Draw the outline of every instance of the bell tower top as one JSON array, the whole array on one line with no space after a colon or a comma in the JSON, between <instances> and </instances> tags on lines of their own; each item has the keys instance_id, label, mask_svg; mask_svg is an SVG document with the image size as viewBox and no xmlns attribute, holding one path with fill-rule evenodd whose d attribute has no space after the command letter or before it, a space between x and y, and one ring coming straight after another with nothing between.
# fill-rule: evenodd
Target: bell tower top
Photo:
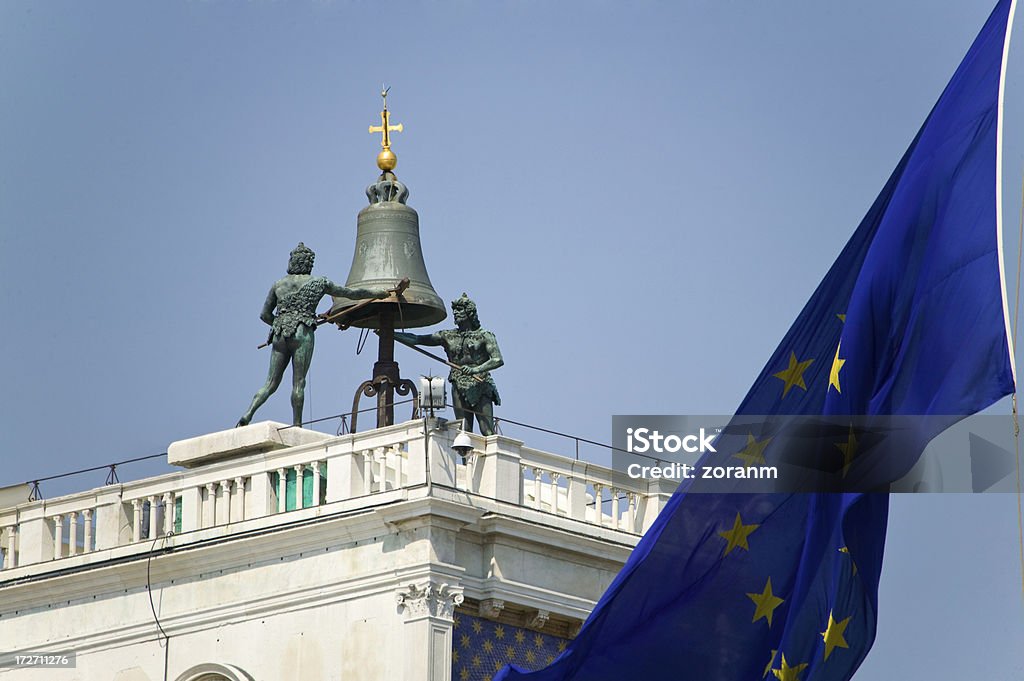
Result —
<instances>
[{"instance_id":1,"label":"bell tower top","mask_svg":"<svg viewBox=\"0 0 1024 681\"><path fill-rule=\"evenodd\" d=\"M390 132L402 132L403 124L391 125L390 120L390 113L387 107L387 97L390 87L382 86L381 94L383 101L383 108L381 112L381 126L369 126L369 133L382 133L381 143L382 149L377 158L378 168L385 173L392 171L397 166L397 156L390 150Z\"/></svg>"}]
</instances>

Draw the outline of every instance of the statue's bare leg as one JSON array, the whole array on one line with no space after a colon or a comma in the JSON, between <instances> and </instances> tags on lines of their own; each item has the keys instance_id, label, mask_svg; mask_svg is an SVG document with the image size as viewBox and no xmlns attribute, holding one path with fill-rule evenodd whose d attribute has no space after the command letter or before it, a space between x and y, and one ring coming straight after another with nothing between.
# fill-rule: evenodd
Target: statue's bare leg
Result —
<instances>
[{"instance_id":1,"label":"statue's bare leg","mask_svg":"<svg viewBox=\"0 0 1024 681\"><path fill-rule=\"evenodd\" d=\"M494 434L493 403L488 400L484 400L477 408L477 413L476 415L481 434L487 436Z\"/></svg>"},{"instance_id":2,"label":"statue's bare leg","mask_svg":"<svg viewBox=\"0 0 1024 681\"><path fill-rule=\"evenodd\" d=\"M299 426L302 422L302 416L306 378L310 365L314 347L314 331L301 324L297 329L295 339L297 346L292 355L293 389L292 387L291 401L293 412L293 425Z\"/></svg>"},{"instance_id":3,"label":"statue's bare leg","mask_svg":"<svg viewBox=\"0 0 1024 681\"><path fill-rule=\"evenodd\" d=\"M270 365L266 382L256 393L248 409L238 422L235 427L248 425L257 410L278 388L288 363L289 356L284 341L278 341L272 347Z\"/></svg>"},{"instance_id":4,"label":"statue's bare leg","mask_svg":"<svg viewBox=\"0 0 1024 681\"><path fill-rule=\"evenodd\" d=\"M465 408L460 395L452 385L452 403L455 419L462 422L462 428L467 432L473 432L473 413Z\"/></svg>"}]
</instances>

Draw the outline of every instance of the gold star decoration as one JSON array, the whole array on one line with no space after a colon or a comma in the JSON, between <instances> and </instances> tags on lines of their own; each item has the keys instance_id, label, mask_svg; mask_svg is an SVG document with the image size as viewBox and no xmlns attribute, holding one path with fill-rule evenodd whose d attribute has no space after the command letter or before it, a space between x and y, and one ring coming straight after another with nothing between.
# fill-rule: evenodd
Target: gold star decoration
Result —
<instances>
[{"instance_id":1,"label":"gold star decoration","mask_svg":"<svg viewBox=\"0 0 1024 681\"><path fill-rule=\"evenodd\" d=\"M846 314L844 313L837 313L836 315L840 320L841 322L845 323L846 319Z\"/></svg>"},{"instance_id":2,"label":"gold star decoration","mask_svg":"<svg viewBox=\"0 0 1024 681\"><path fill-rule=\"evenodd\" d=\"M856 563L851 559L852 571L852 575L856 576L858 569ZM845 554L850 555L848 547L844 546L840 548L839 547L838 551Z\"/></svg>"},{"instance_id":3,"label":"gold star decoration","mask_svg":"<svg viewBox=\"0 0 1024 681\"><path fill-rule=\"evenodd\" d=\"M470 677L470 673L468 669L463 667L460 671L460 677L461 681L467 681Z\"/></svg>"},{"instance_id":4,"label":"gold star decoration","mask_svg":"<svg viewBox=\"0 0 1024 681\"><path fill-rule=\"evenodd\" d=\"M856 455L858 446L858 442L852 425L851 424L846 442L833 443L843 454L844 459L843 472L844 478Z\"/></svg>"},{"instance_id":5,"label":"gold star decoration","mask_svg":"<svg viewBox=\"0 0 1024 681\"><path fill-rule=\"evenodd\" d=\"M836 647L847 648L849 647L844 635L846 629L853 616L848 617L840 621L836 621L833 617L833 612L830 610L827 626L825 631L821 633L825 646L824 658L826 661Z\"/></svg>"},{"instance_id":6,"label":"gold star decoration","mask_svg":"<svg viewBox=\"0 0 1024 681\"><path fill-rule=\"evenodd\" d=\"M772 649L770 659L763 673L763 677L767 677L768 673L772 670L778 650L776 649Z\"/></svg>"},{"instance_id":7,"label":"gold star decoration","mask_svg":"<svg viewBox=\"0 0 1024 681\"><path fill-rule=\"evenodd\" d=\"M775 596L772 592L771 578L769 577L762 593L747 593L746 595L754 602L756 607L752 622L756 622L761 618L765 618L770 628L774 610L784 602L784 599Z\"/></svg>"},{"instance_id":8,"label":"gold star decoration","mask_svg":"<svg viewBox=\"0 0 1024 681\"><path fill-rule=\"evenodd\" d=\"M752 433L748 433L747 444L745 448L732 456L744 462L745 466L749 467L760 464L766 464L763 452L772 438L769 437L757 442Z\"/></svg>"},{"instance_id":9,"label":"gold star decoration","mask_svg":"<svg viewBox=\"0 0 1024 681\"><path fill-rule=\"evenodd\" d=\"M803 375L804 371L813 363L814 359L809 359L802 361L798 361L795 353L791 352L788 368L772 375L784 382L783 393L783 398L785 398L789 391L795 386L802 388L806 391L807 387Z\"/></svg>"},{"instance_id":10,"label":"gold star decoration","mask_svg":"<svg viewBox=\"0 0 1024 681\"><path fill-rule=\"evenodd\" d=\"M740 514L737 512L732 528L728 530L718 532L718 534L727 540L727 545L723 553L723 557L729 554L734 548L739 547L749 551L748 538L751 533L759 527L759 524L744 525L741 518Z\"/></svg>"},{"instance_id":11,"label":"gold star decoration","mask_svg":"<svg viewBox=\"0 0 1024 681\"><path fill-rule=\"evenodd\" d=\"M781 661L781 665L779 669L773 669L772 672L775 677L781 681L799 681L799 674L808 666L807 662L790 667L783 652Z\"/></svg>"},{"instance_id":12,"label":"gold star decoration","mask_svg":"<svg viewBox=\"0 0 1024 681\"><path fill-rule=\"evenodd\" d=\"M833 387L840 393L841 393L839 374L846 361L845 359L840 358L841 341L840 341L831 367L829 381L829 389Z\"/></svg>"}]
</instances>

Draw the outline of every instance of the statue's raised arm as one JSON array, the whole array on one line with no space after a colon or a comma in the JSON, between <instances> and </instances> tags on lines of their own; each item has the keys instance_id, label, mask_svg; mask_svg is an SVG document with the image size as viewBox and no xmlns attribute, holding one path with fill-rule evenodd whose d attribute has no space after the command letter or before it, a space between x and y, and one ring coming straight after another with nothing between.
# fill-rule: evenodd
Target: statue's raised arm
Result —
<instances>
[{"instance_id":1,"label":"statue's raised arm","mask_svg":"<svg viewBox=\"0 0 1024 681\"><path fill-rule=\"evenodd\" d=\"M272 350L267 380L255 395L248 409L238 421L237 426L248 425L256 410L277 390L289 361L293 367L293 384L291 398L294 426L301 423L306 378L312 357L317 319L316 308L323 297L328 294L353 298L385 298L389 292L363 289L350 289L336 284L326 277L311 276L315 253L301 242L290 254L287 274L272 286L260 314L260 319L271 326L269 342Z\"/></svg>"}]
</instances>

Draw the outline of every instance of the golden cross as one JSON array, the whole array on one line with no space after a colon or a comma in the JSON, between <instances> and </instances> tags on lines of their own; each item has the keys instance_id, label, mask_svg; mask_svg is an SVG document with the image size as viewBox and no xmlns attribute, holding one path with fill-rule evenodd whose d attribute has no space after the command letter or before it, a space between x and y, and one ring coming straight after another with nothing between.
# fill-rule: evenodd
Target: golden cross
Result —
<instances>
[{"instance_id":1,"label":"golden cross","mask_svg":"<svg viewBox=\"0 0 1024 681\"><path fill-rule=\"evenodd\" d=\"M390 150L390 132L395 131L399 132L403 131L403 124L390 125L390 113L387 108L386 97L391 87L384 87L381 93L384 103L381 115L381 126L369 126L369 133L382 133L382 139L381 143L384 150Z\"/></svg>"}]
</instances>

